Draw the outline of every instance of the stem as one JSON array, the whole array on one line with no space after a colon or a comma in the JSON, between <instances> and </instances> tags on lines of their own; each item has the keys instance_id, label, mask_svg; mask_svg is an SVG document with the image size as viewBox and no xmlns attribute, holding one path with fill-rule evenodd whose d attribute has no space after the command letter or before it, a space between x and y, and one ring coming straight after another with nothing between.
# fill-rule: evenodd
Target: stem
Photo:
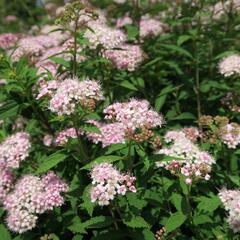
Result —
<instances>
[{"instance_id":1,"label":"stem","mask_svg":"<svg viewBox=\"0 0 240 240\"><path fill-rule=\"evenodd\" d=\"M76 18L75 22L74 37L74 44L73 59L73 75L75 78L77 71L77 32L78 18Z\"/></svg>"},{"instance_id":2,"label":"stem","mask_svg":"<svg viewBox=\"0 0 240 240\"><path fill-rule=\"evenodd\" d=\"M48 121L44 113L45 112L43 112L36 107L34 103L31 99L28 94L26 96L27 100L32 108L34 113L36 117L37 118L41 121L40 122L44 128L48 129L50 132L51 133L53 134L54 132L51 127L51 126Z\"/></svg>"},{"instance_id":3,"label":"stem","mask_svg":"<svg viewBox=\"0 0 240 240\"><path fill-rule=\"evenodd\" d=\"M190 201L191 187L192 186L187 186L188 192L186 196L186 200L188 205L188 211L190 222L193 226L193 222L192 209Z\"/></svg>"},{"instance_id":4,"label":"stem","mask_svg":"<svg viewBox=\"0 0 240 240\"><path fill-rule=\"evenodd\" d=\"M116 230L119 230L118 223L117 225L117 220L113 210L112 210L111 206L109 206L109 210L112 217L114 221L114 225Z\"/></svg>"},{"instance_id":5,"label":"stem","mask_svg":"<svg viewBox=\"0 0 240 240\"><path fill-rule=\"evenodd\" d=\"M197 32L196 37L194 41L194 55L195 75L195 89L197 104L197 110L198 120L199 120L202 114L201 111L201 104L200 87L200 81L199 64L198 46L197 42L199 37L200 31L200 18L198 18Z\"/></svg>"},{"instance_id":6,"label":"stem","mask_svg":"<svg viewBox=\"0 0 240 240\"><path fill-rule=\"evenodd\" d=\"M128 145L128 154L127 158L129 162L128 163L128 167L130 172L132 172L133 164L133 162L131 156L131 152L132 142L130 141Z\"/></svg>"},{"instance_id":7,"label":"stem","mask_svg":"<svg viewBox=\"0 0 240 240\"><path fill-rule=\"evenodd\" d=\"M73 123L76 133L79 145L79 151L83 156L85 161L87 161L89 158L88 154L87 154L83 143L80 134L79 136L79 132L77 120L77 115L76 115L72 117Z\"/></svg>"}]
</instances>

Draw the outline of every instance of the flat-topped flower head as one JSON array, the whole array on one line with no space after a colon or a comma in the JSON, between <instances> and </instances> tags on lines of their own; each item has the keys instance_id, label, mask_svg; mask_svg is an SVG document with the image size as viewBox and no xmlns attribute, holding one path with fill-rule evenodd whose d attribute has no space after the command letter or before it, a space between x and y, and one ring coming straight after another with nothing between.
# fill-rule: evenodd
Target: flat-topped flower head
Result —
<instances>
[{"instance_id":1,"label":"flat-topped flower head","mask_svg":"<svg viewBox=\"0 0 240 240\"><path fill-rule=\"evenodd\" d=\"M24 160L29 156L29 152L31 145L29 140L30 138L29 134L25 132L19 132L17 133L12 135L6 138L0 145L0 168L18 168L20 164L20 162Z\"/></svg>"},{"instance_id":2,"label":"flat-topped flower head","mask_svg":"<svg viewBox=\"0 0 240 240\"><path fill-rule=\"evenodd\" d=\"M129 129L136 130L137 128L141 128L145 127L149 129L157 127L161 127L164 122L162 116L150 108L150 103L146 100L139 100L133 99L128 102L122 103L115 103L111 105L104 109L105 117L105 119L121 123L127 128Z\"/></svg>"},{"instance_id":3,"label":"flat-topped flower head","mask_svg":"<svg viewBox=\"0 0 240 240\"><path fill-rule=\"evenodd\" d=\"M50 101L49 108L52 112L56 113L59 115L65 115L63 114L69 115L73 113L76 109L79 104L83 108L89 110L93 110L97 102L104 99L100 84L96 81L87 79L83 81L78 81L80 80L76 79L67 79L61 82L58 88L55 93L52 97Z\"/></svg>"},{"instance_id":4,"label":"flat-topped flower head","mask_svg":"<svg viewBox=\"0 0 240 240\"><path fill-rule=\"evenodd\" d=\"M219 71L223 76L227 77L235 75L239 75L240 73L240 55L235 54L230 56L224 58L224 59L220 61L219 66Z\"/></svg>"},{"instance_id":5,"label":"flat-topped flower head","mask_svg":"<svg viewBox=\"0 0 240 240\"><path fill-rule=\"evenodd\" d=\"M98 127L100 131L100 133L87 132L87 135L88 139L92 141L96 144L100 142L102 143L102 147L104 147L108 146L112 144L123 143L125 143L125 130L124 126L120 123L112 123L108 124L99 122L93 120L89 120L88 123L90 123Z\"/></svg>"},{"instance_id":6,"label":"flat-topped flower head","mask_svg":"<svg viewBox=\"0 0 240 240\"><path fill-rule=\"evenodd\" d=\"M149 15L146 15L142 17L140 23L140 36L142 40L148 36L152 36L154 37L162 34L165 33L167 27L166 24L163 23L157 19L154 18Z\"/></svg>"},{"instance_id":7,"label":"flat-topped flower head","mask_svg":"<svg viewBox=\"0 0 240 240\"><path fill-rule=\"evenodd\" d=\"M42 213L49 210L52 210L54 206L60 206L64 203L64 199L61 194L68 191L68 186L57 176L53 172L49 172L41 177L42 178L30 175L26 175L19 179L16 184L13 191L8 194L7 195L4 200L4 209L7 210L7 224L10 230L18 233L22 233L30 230L35 227L38 218L38 214Z\"/></svg>"},{"instance_id":8,"label":"flat-topped flower head","mask_svg":"<svg viewBox=\"0 0 240 240\"><path fill-rule=\"evenodd\" d=\"M134 71L139 65L143 60L143 52L140 47L141 46L135 45L125 44L118 47L121 49L113 50L107 50L103 53L105 57L109 59L115 64L118 69L123 70Z\"/></svg>"},{"instance_id":9,"label":"flat-topped flower head","mask_svg":"<svg viewBox=\"0 0 240 240\"><path fill-rule=\"evenodd\" d=\"M113 200L118 194L121 195L125 195L127 191L133 192L137 191L134 185L136 178L129 175L120 173L112 164L108 163L102 163L95 166L94 166L91 172L92 183L91 194L90 192L92 202L97 202L101 206L109 205L111 200Z\"/></svg>"},{"instance_id":10,"label":"flat-topped flower head","mask_svg":"<svg viewBox=\"0 0 240 240\"><path fill-rule=\"evenodd\" d=\"M88 39L89 43L89 47L92 49L96 49L98 46L102 46L104 50L105 49L111 49L119 47L122 44L127 40L126 36L122 30L112 28L101 22L92 22L89 26L92 30L88 29L85 33L84 37Z\"/></svg>"},{"instance_id":11,"label":"flat-topped flower head","mask_svg":"<svg viewBox=\"0 0 240 240\"><path fill-rule=\"evenodd\" d=\"M166 143L170 143L172 144L168 147L163 148L157 151L157 154L162 154L174 158L170 161L165 161L155 163L158 167L162 167L169 171L175 175L179 175L180 174L184 176L187 184L191 184L193 179L201 178L206 180L210 179L211 166L216 162L209 153L205 151L200 150L197 145L196 145L187 137L183 131L168 131L165 136Z\"/></svg>"}]
</instances>

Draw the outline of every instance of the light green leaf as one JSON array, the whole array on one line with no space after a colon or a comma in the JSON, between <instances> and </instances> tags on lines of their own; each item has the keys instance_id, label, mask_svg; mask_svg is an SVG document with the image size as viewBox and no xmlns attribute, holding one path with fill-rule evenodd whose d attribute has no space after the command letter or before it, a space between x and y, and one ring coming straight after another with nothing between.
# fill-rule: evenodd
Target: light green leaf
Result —
<instances>
[{"instance_id":1,"label":"light green leaf","mask_svg":"<svg viewBox=\"0 0 240 240\"><path fill-rule=\"evenodd\" d=\"M135 216L133 217L129 220L123 220L124 224L125 224L130 227L133 228L150 228L149 224L140 216Z\"/></svg>"},{"instance_id":2,"label":"light green leaf","mask_svg":"<svg viewBox=\"0 0 240 240\"><path fill-rule=\"evenodd\" d=\"M182 35L181 37L180 35L177 41L178 46L180 46L185 42L192 38L190 35Z\"/></svg>"},{"instance_id":3,"label":"light green leaf","mask_svg":"<svg viewBox=\"0 0 240 240\"><path fill-rule=\"evenodd\" d=\"M165 227L167 231L167 232L171 232L182 225L184 223L187 218L187 217L180 212L175 212L177 213L172 214L167 221Z\"/></svg>"},{"instance_id":4,"label":"light green leaf","mask_svg":"<svg viewBox=\"0 0 240 240\"><path fill-rule=\"evenodd\" d=\"M43 158L41 161L42 162L38 168L36 173L39 174L39 173L43 173L54 167L59 163L66 159L67 157L68 156L64 154L59 152L57 152L49 156Z\"/></svg>"},{"instance_id":5,"label":"light green leaf","mask_svg":"<svg viewBox=\"0 0 240 240\"><path fill-rule=\"evenodd\" d=\"M9 232L5 226L1 224L0 227L0 239L3 240L11 240L11 236Z\"/></svg>"},{"instance_id":6,"label":"light green leaf","mask_svg":"<svg viewBox=\"0 0 240 240\"><path fill-rule=\"evenodd\" d=\"M135 91L139 90L133 85L133 84L126 80L125 80L121 82L120 85L121 86L128 89Z\"/></svg>"}]
</instances>

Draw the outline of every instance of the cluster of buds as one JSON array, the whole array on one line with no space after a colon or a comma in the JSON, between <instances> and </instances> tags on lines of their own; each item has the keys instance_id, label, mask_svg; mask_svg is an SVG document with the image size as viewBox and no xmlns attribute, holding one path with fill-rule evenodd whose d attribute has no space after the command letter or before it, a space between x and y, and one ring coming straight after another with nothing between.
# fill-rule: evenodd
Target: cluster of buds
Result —
<instances>
[{"instance_id":1,"label":"cluster of buds","mask_svg":"<svg viewBox=\"0 0 240 240\"><path fill-rule=\"evenodd\" d=\"M155 235L155 239L158 240L163 240L164 239L164 235L166 231L165 227L163 227L157 231Z\"/></svg>"},{"instance_id":2,"label":"cluster of buds","mask_svg":"<svg viewBox=\"0 0 240 240\"><path fill-rule=\"evenodd\" d=\"M110 201L114 199L118 194L121 195L125 195L127 191L134 192L134 193L137 191L134 185L136 178L131 176L127 174L121 174L112 164L106 163L102 163L93 167L92 172L91 170L92 185L93 185L91 189L91 201L93 202L97 202L101 206L105 206L110 204Z\"/></svg>"},{"instance_id":3,"label":"cluster of buds","mask_svg":"<svg viewBox=\"0 0 240 240\"><path fill-rule=\"evenodd\" d=\"M236 148L239 143L240 145L240 128L239 124L232 122L231 124L227 117L217 116L214 117L210 116L202 116L199 121L199 123L202 127L207 129L207 131L205 131L204 137L208 139L210 143L214 144L219 140L228 146L228 148Z\"/></svg>"},{"instance_id":4,"label":"cluster of buds","mask_svg":"<svg viewBox=\"0 0 240 240\"><path fill-rule=\"evenodd\" d=\"M221 103L226 106L233 112L235 112L240 113L240 95L236 93L230 92L228 93L227 93L225 97L221 99Z\"/></svg>"}]
</instances>

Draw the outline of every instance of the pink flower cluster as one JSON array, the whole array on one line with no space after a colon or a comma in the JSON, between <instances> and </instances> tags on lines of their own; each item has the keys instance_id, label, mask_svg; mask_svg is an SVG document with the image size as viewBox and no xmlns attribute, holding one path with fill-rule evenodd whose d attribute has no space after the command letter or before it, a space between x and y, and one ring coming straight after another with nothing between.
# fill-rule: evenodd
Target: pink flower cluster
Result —
<instances>
[{"instance_id":1,"label":"pink flower cluster","mask_svg":"<svg viewBox=\"0 0 240 240\"><path fill-rule=\"evenodd\" d=\"M28 133L23 132L19 132L6 138L0 145L0 168L18 168L21 161L25 160L28 156L31 145L29 139L30 137Z\"/></svg>"},{"instance_id":2,"label":"pink flower cluster","mask_svg":"<svg viewBox=\"0 0 240 240\"><path fill-rule=\"evenodd\" d=\"M237 75L239 75L240 73L240 55L235 54L230 56L224 58L224 59L220 61L219 66L219 72L226 77L232 76L236 74Z\"/></svg>"},{"instance_id":3,"label":"pink flower cluster","mask_svg":"<svg viewBox=\"0 0 240 240\"><path fill-rule=\"evenodd\" d=\"M75 128L68 128L58 133L55 140L55 144L58 145L62 145L66 144L69 140L71 138L75 139L77 138L77 134ZM79 135L83 135L83 131L79 130L78 133Z\"/></svg>"},{"instance_id":4,"label":"pink flower cluster","mask_svg":"<svg viewBox=\"0 0 240 240\"><path fill-rule=\"evenodd\" d=\"M123 45L118 47L122 49L112 50L108 50L104 51L103 55L108 59L110 59L116 66L119 70L125 69L129 71L134 71L143 60L143 52L140 47L139 45L135 45L125 44Z\"/></svg>"},{"instance_id":5,"label":"pink flower cluster","mask_svg":"<svg viewBox=\"0 0 240 240\"><path fill-rule=\"evenodd\" d=\"M51 111L60 115L66 114L69 115L73 113L79 104L84 108L86 108L90 110L94 109L96 102L104 99L100 84L96 81L87 79L83 81L79 81L76 77L75 79L67 79L61 82L60 83L56 91L52 96L50 101L49 108Z\"/></svg>"},{"instance_id":6,"label":"pink flower cluster","mask_svg":"<svg viewBox=\"0 0 240 240\"><path fill-rule=\"evenodd\" d=\"M112 164L106 163L102 163L97 165L93 168L91 172L92 184L93 185L91 189L91 199L92 203L97 201L100 206L104 206L109 205L111 200L115 198L117 194L121 195L125 195L127 191L130 191L135 193L137 191L134 185L136 178L131 176L127 174L121 174Z\"/></svg>"},{"instance_id":7,"label":"pink flower cluster","mask_svg":"<svg viewBox=\"0 0 240 240\"><path fill-rule=\"evenodd\" d=\"M120 123L113 123L109 124L98 122L94 120L89 120L88 123L90 123L98 127L100 131L100 133L87 132L87 135L88 139L92 141L96 144L100 142L102 143L102 147L104 147L108 146L112 144L123 143L125 143L125 130L124 126Z\"/></svg>"},{"instance_id":8,"label":"pink flower cluster","mask_svg":"<svg viewBox=\"0 0 240 240\"><path fill-rule=\"evenodd\" d=\"M152 16L146 15L142 17L140 23L140 35L141 39L143 39L148 36L157 36L161 34L165 33L167 27L166 24L165 24L161 22L157 19L150 17Z\"/></svg>"},{"instance_id":9,"label":"pink flower cluster","mask_svg":"<svg viewBox=\"0 0 240 240\"><path fill-rule=\"evenodd\" d=\"M227 221L228 222L230 227L233 231L234 233L239 232L240 232L240 190L228 190L224 188L218 193L219 197L223 204L225 208L225 210L229 212L229 215Z\"/></svg>"},{"instance_id":10,"label":"pink flower cluster","mask_svg":"<svg viewBox=\"0 0 240 240\"><path fill-rule=\"evenodd\" d=\"M13 47L17 42L19 38L19 36L15 34L11 33L3 33L1 34L0 35L0 48L5 49L7 49Z\"/></svg>"},{"instance_id":11,"label":"pink flower cluster","mask_svg":"<svg viewBox=\"0 0 240 240\"><path fill-rule=\"evenodd\" d=\"M167 170L171 171L171 173L176 175L181 174L186 178L185 180L187 184L191 184L193 179L198 178L202 178L206 180L210 180L211 165L215 163L215 160L206 152L201 150L189 139L188 139L183 131L168 131L165 136L165 141L168 143L172 143L170 147L166 147L161 149L157 151L157 154L161 154L172 157L173 159L174 160L157 162L157 166L165 168Z\"/></svg>"},{"instance_id":12,"label":"pink flower cluster","mask_svg":"<svg viewBox=\"0 0 240 240\"><path fill-rule=\"evenodd\" d=\"M236 123L230 123L222 127L220 133L221 131L220 138L221 136L221 141L229 147L227 148L231 148L235 149L240 143L240 125Z\"/></svg>"},{"instance_id":13,"label":"pink flower cluster","mask_svg":"<svg viewBox=\"0 0 240 240\"><path fill-rule=\"evenodd\" d=\"M123 44L126 40L127 39L125 34L121 30L112 28L107 26L108 25L98 22L92 22L89 26L92 30L92 31L88 29L85 33L85 38L89 40L90 46L88 46L92 49L96 49L98 46L102 46L104 50L105 49L111 49L116 48Z\"/></svg>"},{"instance_id":14,"label":"pink flower cluster","mask_svg":"<svg viewBox=\"0 0 240 240\"><path fill-rule=\"evenodd\" d=\"M104 109L104 114L106 114L105 118L106 120L110 120L116 122L122 123L125 128L135 130L139 128L147 127L149 129L157 127L161 127L164 121L163 120L162 116L160 115L156 112L150 109L150 105L148 101L146 100L140 100L132 99L128 102L124 103L115 103L111 105Z\"/></svg>"},{"instance_id":15,"label":"pink flower cluster","mask_svg":"<svg viewBox=\"0 0 240 240\"><path fill-rule=\"evenodd\" d=\"M52 172L50 172L45 175L40 178L40 177L30 175L26 175L19 179L16 184L14 190L7 195L4 201L4 207L7 211L7 217L6 219L9 229L20 234L29 230L35 227L38 218L37 214L39 214L52 209L56 206L60 206L64 203L64 199L60 194L68 191L68 186L57 176Z\"/></svg>"},{"instance_id":16,"label":"pink flower cluster","mask_svg":"<svg viewBox=\"0 0 240 240\"><path fill-rule=\"evenodd\" d=\"M19 167L21 161L25 160L28 156L29 154L29 150L31 146L29 140L29 136L27 133L23 132L19 132L6 138L0 145L0 201L3 201L7 194L10 190L12 186L14 180L14 176L12 170L13 169L15 169Z\"/></svg>"},{"instance_id":17,"label":"pink flower cluster","mask_svg":"<svg viewBox=\"0 0 240 240\"><path fill-rule=\"evenodd\" d=\"M125 143L125 139L129 139L137 141L145 141L154 135L150 129L157 127L161 127L163 123L163 119L161 115L154 111L150 109L149 102L145 100L139 100L133 99L128 102L124 103L115 103L105 108L103 112L106 114L105 119L111 121L111 123L104 123L92 120L87 122L99 127L100 133L87 132L87 137L95 143L101 142L103 147L113 144L120 143Z\"/></svg>"}]
</instances>

